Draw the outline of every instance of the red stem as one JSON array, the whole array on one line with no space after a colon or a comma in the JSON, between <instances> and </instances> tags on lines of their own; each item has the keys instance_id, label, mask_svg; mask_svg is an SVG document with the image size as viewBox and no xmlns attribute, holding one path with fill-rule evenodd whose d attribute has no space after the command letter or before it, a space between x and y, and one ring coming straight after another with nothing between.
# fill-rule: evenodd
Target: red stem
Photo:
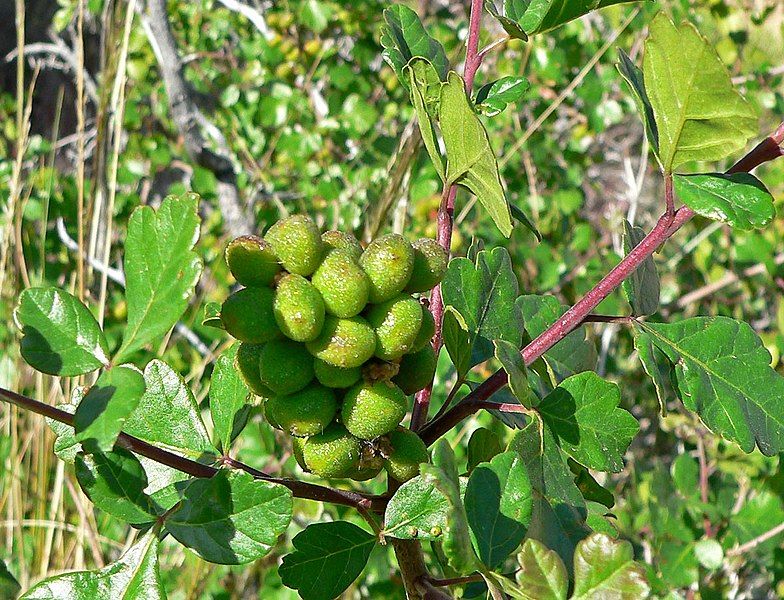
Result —
<instances>
[{"instance_id":1,"label":"red stem","mask_svg":"<svg viewBox=\"0 0 784 600\"><path fill-rule=\"evenodd\" d=\"M482 0L472 0L469 23L469 31L466 47L466 55L464 71L464 79L466 92L470 98L476 73L481 64L484 55L478 51L483 5ZM457 190L457 185L445 185L443 189L437 220L437 234L436 239L440 246L450 254L455 202ZM442 332L444 312L444 305L440 285L432 290L429 301L430 310L433 316L435 324L435 333L431 342L437 354L440 350L442 345ZM417 431L423 426L427 419L432 392L433 381L429 386L417 393L413 407L410 425L411 430Z\"/></svg>"},{"instance_id":2,"label":"red stem","mask_svg":"<svg viewBox=\"0 0 784 600\"><path fill-rule=\"evenodd\" d=\"M560 318L521 351L525 364L531 364L580 325L596 306L610 294L669 238L696 214L689 207L683 206L673 213L665 212L651 231L635 248L592 289ZM508 383L507 374L502 370L498 370L445 414L424 426L420 431L420 436L429 445L465 418L482 408L485 401ZM749 171L764 163L784 155L778 145L784 142L784 122L772 135L759 144L726 172L731 173ZM777 150L773 151L771 143L777 144Z\"/></svg>"},{"instance_id":3,"label":"red stem","mask_svg":"<svg viewBox=\"0 0 784 600\"><path fill-rule=\"evenodd\" d=\"M224 457L223 464L240 469L259 479L282 485L290 489L295 497L344 505L376 512L383 512L388 499L383 496L369 496L349 491L335 489L290 479L273 477L229 457ZM182 457L124 433L120 433L116 445L198 478L210 478L218 472L217 468ZM73 414L0 387L0 397L19 407L73 427Z\"/></svg>"}]
</instances>

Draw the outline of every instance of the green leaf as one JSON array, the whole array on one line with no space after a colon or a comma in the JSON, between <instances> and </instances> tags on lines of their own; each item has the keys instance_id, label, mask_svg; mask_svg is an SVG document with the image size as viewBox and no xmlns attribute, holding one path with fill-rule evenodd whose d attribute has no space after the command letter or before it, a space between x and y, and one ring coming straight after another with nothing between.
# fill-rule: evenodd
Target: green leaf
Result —
<instances>
[{"instance_id":1,"label":"green leaf","mask_svg":"<svg viewBox=\"0 0 784 600\"><path fill-rule=\"evenodd\" d=\"M381 43L384 48L382 55L384 59L395 71L399 79L404 86L409 87L409 80L403 76L403 68L414 57L424 57L435 67L440 79L445 80L449 64L443 46L428 34L416 13L405 5L394 5L384 10L384 18L386 25L382 28Z\"/></svg>"},{"instance_id":2,"label":"green leaf","mask_svg":"<svg viewBox=\"0 0 784 600\"><path fill-rule=\"evenodd\" d=\"M528 538L525 542L517 557L520 568L517 572L516 579L522 594L519 600L566 600L568 588L568 576L565 566L557 554L535 539Z\"/></svg>"},{"instance_id":3,"label":"green leaf","mask_svg":"<svg viewBox=\"0 0 784 600\"><path fill-rule=\"evenodd\" d=\"M447 514L449 507L446 497L438 490L432 482L419 475L405 483L398 489L390 500L385 510L383 535L403 539L438 539L447 528Z\"/></svg>"},{"instance_id":4,"label":"green leaf","mask_svg":"<svg viewBox=\"0 0 784 600\"><path fill-rule=\"evenodd\" d=\"M557 382L577 373L594 369L597 361L597 355L595 347L590 341L586 340L586 331L584 326L576 329L542 356ZM553 296L522 295L517 299L516 304L520 309L525 323L525 328L532 340L542 333L562 316L569 307L564 306Z\"/></svg>"},{"instance_id":5,"label":"green leaf","mask_svg":"<svg viewBox=\"0 0 784 600\"><path fill-rule=\"evenodd\" d=\"M331 8L324 3L316 0L306 0L300 5L299 18L301 23L316 33L321 33L327 28L331 14Z\"/></svg>"},{"instance_id":6,"label":"green leaf","mask_svg":"<svg viewBox=\"0 0 784 600\"><path fill-rule=\"evenodd\" d=\"M509 36L515 39L520 39L524 41L528 40L527 34L515 19L498 11L493 0L485 0L484 5L487 11L497 19ZM507 7L506 12L510 11ZM508 5L509 1L504 3Z\"/></svg>"},{"instance_id":7,"label":"green leaf","mask_svg":"<svg viewBox=\"0 0 784 600\"><path fill-rule=\"evenodd\" d=\"M134 411L145 391L145 383L141 373L135 367L122 365L104 371L82 399L74 414L74 426L77 441L94 446L105 452L111 450L126 421Z\"/></svg>"},{"instance_id":8,"label":"green leaf","mask_svg":"<svg viewBox=\"0 0 784 600\"><path fill-rule=\"evenodd\" d=\"M70 377L84 374L109 365L108 344L100 327L88 308L72 295L56 288L29 288L22 291L14 313L15 322L24 335L21 341L21 354L25 361L37 370L48 374Z\"/></svg>"},{"instance_id":9,"label":"green leaf","mask_svg":"<svg viewBox=\"0 0 784 600\"><path fill-rule=\"evenodd\" d=\"M686 498L696 498L699 494L699 467L696 459L688 454L680 454L673 462L671 469L671 473L673 481L678 492Z\"/></svg>"},{"instance_id":10,"label":"green leaf","mask_svg":"<svg viewBox=\"0 0 784 600\"><path fill-rule=\"evenodd\" d=\"M639 425L632 415L619 407L620 391L617 385L602 379L593 372L585 372L566 379L541 401L537 409L561 448L574 459L587 467L603 471L620 472L623 468L623 456L631 441L639 430Z\"/></svg>"},{"instance_id":11,"label":"green leaf","mask_svg":"<svg viewBox=\"0 0 784 600\"><path fill-rule=\"evenodd\" d=\"M471 367L472 343L467 324L464 319L457 310L450 306L445 307L443 326L443 337L445 346L458 375L458 379L462 380Z\"/></svg>"},{"instance_id":12,"label":"green leaf","mask_svg":"<svg viewBox=\"0 0 784 600\"><path fill-rule=\"evenodd\" d=\"M697 542L694 546L695 555L699 563L708 570L714 571L720 568L724 559L724 554L723 549L720 543L714 539L704 539Z\"/></svg>"},{"instance_id":13,"label":"green leaf","mask_svg":"<svg viewBox=\"0 0 784 600\"><path fill-rule=\"evenodd\" d=\"M436 171L441 179L445 180L445 170L431 116L437 115L437 107L440 103L440 92L441 84L435 69L425 58L414 58L404 67L404 75L409 83L411 101L414 106L423 142ZM433 98L437 92L437 98Z\"/></svg>"},{"instance_id":14,"label":"green leaf","mask_svg":"<svg viewBox=\"0 0 784 600\"><path fill-rule=\"evenodd\" d=\"M503 451L502 445L498 435L488 429L480 427L472 433L467 446L467 469L469 473L480 463L484 462L488 462L494 457Z\"/></svg>"},{"instance_id":15,"label":"green leaf","mask_svg":"<svg viewBox=\"0 0 784 600\"><path fill-rule=\"evenodd\" d=\"M18 582L8 569L4 562L0 559L0 597L5 598L16 598L21 588Z\"/></svg>"},{"instance_id":16,"label":"green leaf","mask_svg":"<svg viewBox=\"0 0 784 600\"><path fill-rule=\"evenodd\" d=\"M241 564L256 560L266 555L290 523L292 512L292 495L289 489L281 485L255 479L247 473L222 470L209 479L195 479L185 490L181 506L167 518L164 525L174 538L194 551L206 561L221 564Z\"/></svg>"},{"instance_id":17,"label":"green leaf","mask_svg":"<svg viewBox=\"0 0 784 600\"><path fill-rule=\"evenodd\" d=\"M770 367L771 356L749 325L726 317L696 317L672 324L640 323L639 327L650 335L652 343L661 350L675 367L679 396L687 408L697 413L708 428L739 445L746 452L751 452L756 444L764 455L773 456L784 449L784 378Z\"/></svg>"},{"instance_id":18,"label":"green leaf","mask_svg":"<svg viewBox=\"0 0 784 600\"><path fill-rule=\"evenodd\" d=\"M739 173L729 174L711 173L713 174L673 175L674 188L678 198L698 214L707 218L723 222L742 230L760 229L770 223L775 216L774 199L761 181L749 173Z\"/></svg>"},{"instance_id":19,"label":"green leaf","mask_svg":"<svg viewBox=\"0 0 784 600\"><path fill-rule=\"evenodd\" d=\"M602 533L595 533L579 543L574 558L574 592L571 600L587 600L605 597L611 597L620 600L636 600L647 597L650 591L643 568L634 562L632 546L629 542L615 540Z\"/></svg>"},{"instance_id":20,"label":"green leaf","mask_svg":"<svg viewBox=\"0 0 784 600\"><path fill-rule=\"evenodd\" d=\"M228 352L223 354L216 360L209 388L209 403L215 437L220 448L226 453L233 441L244 427L247 422L251 406L251 392L237 371L234 362L238 346L234 345Z\"/></svg>"},{"instance_id":21,"label":"green leaf","mask_svg":"<svg viewBox=\"0 0 784 600\"><path fill-rule=\"evenodd\" d=\"M523 323L515 301L518 291L518 285L507 251L503 248L496 248L491 251L481 251L477 255L475 264L464 258L456 258L450 261L441 288L445 305L453 309L462 316L468 335L468 342L471 348L470 367L486 360L494 355L494 341L503 340L519 347L522 341ZM454 362L455 357L447 345Z\"/></svg>"},{"instance_id":22,"label":"green leaf","mask_svg":"<svg viewBox=\"0 0 784 600\"><path fill-rule=\"evenodd\" d=\"M548 31L587 14L594 10L617 4L628 2L634 0L505 0L506 13L514 18L529 35Z\"/></svg>"},{"instance_id":23,"label":"green leaf","mask_svg":"<svg viewBox=\"0 0 784 600\"><path fill-rule=\"evenodd\" d=\"M515 205L510 203L509 207L513 218L533 233L537 240L537 241L541 242L543 238L541 234L534 223L528 215Z\"/></svg>"},{"instance_id":24,"label":"green leaf","mask_svg":"<svg viewBox=\"0 0 784 600\"><path fill-rule=\"evenodd\" d=\"M73 427L47 417L45 420L56 436L53 448L54 453L62 460L68 463L73 463L77 454L82 451L81 445L78 441ZM88 388L83 386L77 386L72 390L71 397L67 403L58 404L56 407L70 414L74 414L78 405L83 400Z\"/></svg>"},{"instance_id":25,"label":"green leaf","mask_svg":"<svg viewBox=\"0 0 784 600\"><path fill-rule=\"evenodd\" d=\"M211 462L218 453L212 444L201 416L201 412L191 390L182 377L164 362L156 359L151 361L144 370L144 378L146 390L133 414L129 419L124 429L126 433L179 455L195 460Z\"/></svg>"},{"instance_id":26,"label":"green leaf","mask_svg":"<svg viewBox=\"0 0 784 600\"><path fill-rule=\"evenodd\" d=\"M128 313L128 321L122 345L117 352L114 362L121 362L149 343L159 339L169 331L183 314L204 266L199 256L192 250L199 236L198 195L188 194L179 198L171 196L164 199L157 211L148 206L137 207L133 212L128 223L124 264Z\"/></svg>"},{"instance_id":27,"label":"green leaf","mask_svg":"<svg viewBox=\"0 0 784 600\"><path fill-rule=\"evenodd\" d=\"M507 448L516 451L523 459L533 491L533 503L531 523L528 532L528 537L539 541L557 552L565 564L571 564L576 544L588 534L589 530L585 523L587 515L585 502L566 463L564 457L548 427L539 419L532 419L529 424L515 435Z\"/></svg>"},{"instance_id":28,"label":"green leaf","mask_svg":"<svg viewBox=\"0 0 784 600\"><path fill-rule=\"evenodd\" d=\"M225 329L222 321L220 317L221 307L221 303L217 302L207 302L204 307L204 317L202 321L202 325L219 329Z\"/></svg>"},{"instance_id":29,"label":"green leaf","mask_svg":"<svg viewBox=\"0 0 784 600\"><path fill-rule=\"evenodd\" d=\"M501 363L504 370L508 376L508 384L511 391L521 404L527 408L532 408L537 400L529 385L525 363L518 347L504 340L495 340L495 357Z\"/></svg>"},{"instance_id":30,"label":"green leaf","mask_svg":"<svg viewBox=\"0 0 784 600\"><path fill-rule=\"evenodd\" d=\"M661 353L653 344L649 335L638 328L634 328L634 345L641 363L645 372L651 379L654 385L660 408L660 415L663 417L667 416L667 396L665 378L660 368L656 356Z\"/></svg>"},{"instance_id":31,"label":"green leaf","mask_svg":"<svg viewBox=\"0 0 784 600\"><path fill-rule=\"evenodd\" d=\"M633 314L637 316L646 316L654 313L659 309L660 293L660 282L653 257L649 256L639 266L622 284L623 291L632 308ZM633 226L626 220L624 220L624 235L623 240L624 254L628 255L647 235L642 228Z\"/></svg>"},{"instance_id":32,"label":"green leaf","mask_svg":"<svg viewBox=\"0 0 784 600\"><path fill-rule=\"evenodd\" d=\"M570 458L566 461L570 469L575 476L574 481L586 501L598 503L607 508L612 508L615 504L614 494L598 483L586 467Z\"/></svg>"},{"instance_id":33,"label":"green leaf","mask_svg":"<svg viewBox=\"0 0 784 600\"><path fill-rule=\"evenodd\" d=\"M618 70L627 83L633 96L638 111L642 120L648 141L654 152L657 156L659 151L658 129L653 111L644 83L644 76L642 70L634 64L624 50L618 48L619 62L617 65Z\"/></svg>"},{"instance_id":34,"label":"green leaf","mask_svg":"<svg viewBox=\"0 0 784 600\"><path fill-rule=\"evenodd\" d=\"M664 12L659 12L650 25L650 33L645 45L643 64L644 83L659 132L659 156L664 172L669 173L689 161L716 161L742 149L751 137L757 134L758 122L754 109L733 87L730 77L711 43L701 35L693 25L685 22L676 27Z\"/></svg>"},{"instance_id":35,"label":"green leaf","mask_svg":"<svg viewBox=\"0 0 784 600\"><path fill-rule=\"evenodd\" d=\"M522 458L513 450L494 457L490 462L479 464L472 472L467 485L464 502L474 545L481 560L489 569L494 569L501 564L506 557L518 547L524 538L531 519L532 505L532 489Z\"/></svg>"},{"instance_id":36,"label":"green leaf","mask_svg":"<svg viewBox=\"0 0 784 600\"><path fill-rule=\"evenodd\" d=\"M20 600L114 600L118 599L137 600L166 600L166 594L160 576L158 558L158 541L154 529L142 537L117 561L99 570L74 572L52 577L41 582L22 595Z\"/></svg>"},{"instance_id":37,"label":"green leaf","mask_svg":"<svg viewBox=\"0 0 784 600\"><path fill-rule=\"evenodd\" d=\"M526 78L518 76L507 76L487 84L481 87L477 93L476 98L476 107L487 116L491 117L500 113L505 109L507 105L518 101L526 91L530 88L530 84Z\"/></svg>"},{"instance_id":38,"label":"green leaf","mask_svg":"<svg viewBox=\"0 0 784 600\"><path fill-rule=\"evenodd\" d=\"M279 572L283 584L298 591L303 600L331 600L339 596L362 572L377 541L375 536L352 524L344 521L312 524L295 536L292 541L295 551L284 556Z\"/></svg>"},{"instance_id":39,"label":"green leaf","mask_svg":"<svg viewBox=\"0 0 784 600\"><path fill-rule=\"evenodd\" d=\"M476 197L505 237L509 237L512 231L511 214L509 206L506 200L495 155L492 149L487 132L472 107L466 94L463 79L454 72L450 72L447 81L442 87L439 121L447 158L446 179L448 183L457 183L470 190Z\"/></svg>"},{"instance_id":40,"label":"green leaf","mask_svg":"<svg viewBox=\"0 0 784 600\"><path fill-rule=\"evenodd\" d=\"M454 453L447 441L442 438L436 442L432 454L433 464L422 464L421 471L424 481L435 486L445 497L449 507L447 513L447 528L444 534L442 547L450 567L460 574L469 574L479 569L481 565L473 549L466 512L461 496L460 483L456 466Z\"/></svg>"},{"instance_id":41,"label":"green leaf","mask_svg":"<svg viewBox=\"0 0 784 600\"><path fill-rule=\"evenodd\" d=\"M732 516L730 520L730 529L735 535L739 544L745 544L772 530L784 521L784 503L778 495L768 491L762 491L745 503L738 513ZM765 540L755 547L755 551L760 555L769 554L779 547L784 539L784 531Z\"/></svg>"},{"instance_id":42,"label":"green leaf","mask_svg":"<svg viewBox=\"0 0 784 600\"><path fill-rule=\"evenodd\" d=\"M79 454L75 461L75 470L77 479L82 489L96 507L132 525L141 525L154 522L158 514L151 500L144 492L148 484L147 477L139 460L130 452L122 448L118 448L110 452L96 452L89 455Z\"/></svg>"}]
</instances>

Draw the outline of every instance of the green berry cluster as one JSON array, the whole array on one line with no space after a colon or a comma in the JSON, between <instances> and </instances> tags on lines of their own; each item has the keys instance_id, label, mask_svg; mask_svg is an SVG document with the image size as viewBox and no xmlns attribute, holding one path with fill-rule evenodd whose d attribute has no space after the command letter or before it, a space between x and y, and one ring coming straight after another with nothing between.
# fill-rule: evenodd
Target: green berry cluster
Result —
<instances>
[{"instance_id":1,"label":"green berry cluster","mask_svg":"<svg viewBox=\"0 0 784 600\"><path fill-rule=\"evenodd\" d=\"M264 413L269 423L292 436L294 454L301 468L326 478L372 479L384 468L390 477L403 482L417 475L419 464L428 460L427 448L418 436L399 425L408 411L408 397L430 384L436 367L436 356L430 343L435 327L430 311L424 309L418 296L439 284L447 267L447 253L431 238L411 242L396 234L382 236L363 248L353 235L336 231L321 232L308 216L296 215L276 222L263 237L244 236L231 241L226 250L226 260L232 274L243 287L224 300L220 317L225 329L241 342L236 357L236 367L254 393L264 398Z\"/></svg>"}]
</instances>

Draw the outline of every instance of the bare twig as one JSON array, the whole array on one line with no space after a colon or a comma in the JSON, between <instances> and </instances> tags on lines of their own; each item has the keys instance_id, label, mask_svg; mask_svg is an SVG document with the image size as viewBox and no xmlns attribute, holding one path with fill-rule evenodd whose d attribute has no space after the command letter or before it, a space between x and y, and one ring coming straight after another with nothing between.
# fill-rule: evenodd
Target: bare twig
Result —
<instances>
[{"instance_id":1,"label":"bare twig","mask_svg":"<svg viewBox=\"0 0 784 600\"><path fill-rule=\"evenodd\" d=\"M218 201L227 231L233 238L250 232L253 222L242 203L237 185L234 166L229 156L229 149L222 136L216 137L220 147L220 154L209 148L201 130L202 126L214 133L218 130L207 120L198 107L193 92L184 77L184 67L168 19L165 0L146 0L146 9L141 12L142 25L155 52L168 97L173 120L182 134L186 150L196 164L213 172L218 182Z\"/></svg>"},{"instance_id":2,"label":"bare twig","mask_svg":"<svg viewBox=\"0 0 784 600\"><path fill-rule=\"evenodd\" d=\"M772 538L784 532L784 523L780 523L780 524L745 543L729 550L725 553L729 557L739 556L753 549Z\"/></svg>"},{"instance_id":3,"label":"bare twig","mask_svg":"<svg viewBox=\"0 0 784 600\"><path fill-rule=\"evenodd\" d=\"M227 9L239 13L250 21L258 30L267 41L271 40L274 36L267 24L263 14L251 6L244 3L238 0L219 0Z\"/></svg>"}]
</instances>

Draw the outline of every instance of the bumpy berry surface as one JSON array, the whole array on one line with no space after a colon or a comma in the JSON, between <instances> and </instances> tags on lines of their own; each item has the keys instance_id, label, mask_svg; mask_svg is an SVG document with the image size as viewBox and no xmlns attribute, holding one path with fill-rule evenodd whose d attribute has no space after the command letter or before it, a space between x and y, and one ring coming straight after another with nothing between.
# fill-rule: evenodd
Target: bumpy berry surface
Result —
<instances>
[{"instance_id":1,"label":"bumpy berry surface","mask_svg":"<svg viewBox=\"0 0 784 600\"><path fill-rule=\"evenodd\" d=\"M235 358L234 363L237 370L242 378L254 394L263 397L269 397L274 393L262 383L260 377L260 355L265 344L254 344L243 342L239 346Z\"/></svg>"},{"instance_id":2,"label":"bumpy berry surface","mask_svg":"<svg viewBox=\"0 0 784 600\"><path fill-rule=\"evenodd\" d=\"M433 379L437 364L437 358L434 350L429 344L417 352L408 354L402 357L397 375L392 380L397 384L405 394L410 395L427 387Z\"/></svg>"},{"instance_id":3,"label":"bumpy berry surface","mask_svg":"<svg viewBox=\"0 0 784 600\"><path fill-rule=\"evenodd\" d=\"M414 251L414 265L410 279L405 289L409 292L422 292L432 289L441 282L446 271L448 259L446 251L434 240L430 238L422 238L412 243Z\"/></svg>"},{"instance_id":4,"label":"bumpy berry surface","mask_svg":"<svg viewBox=\"0 0 784 600\"><path fill-rule=\"evenodd\" d=\"M289 396L276 396L268 399L265 408L270 421L275 423L283 430L295 436L308 436L320 433L333 421L337 411L337 402L333 391L318 384L312 384L306 388Z\"/></svg>"},{"instance_id":5,"label":"bumpy berry surface","mask_svg":"<svg viewBox=\"0 0 784 600\"><path fill-rule=\"evenodd\" d=\"M423 312L421 304L411 296L401 295L381 304L374 305L367 311L367 320L375 330L377 339L375 355L383 360L389 361L396 360L411 350L423 321Z\"/></svg>"},{"instance_id":6,"label":"bumpy berry surface","mask_svg":"<svg viewBox=\"0 0 784 600\"><path fill-rule=\"evenodd\" d=\"M293 340L300 342L311 341L319 335L324 324L325 310L324 302L320 293L308 280L299 275L289 274L280 279L276 288L273 305L274 316L277 324L284 335Z\"/></svg>"},{"instance_id":7,"label":"bumpy berry surface","mask_svg":"<svg viewBox=\"0 0 784 600\"><path fill-rule=\"evenodd\" d=\"M431 341L435 333L435 321L430 311L423 307L423 315L422 324L415 340L412 345L411 352L415 352L420 350L431 343Z\"/></svg>"},{"instance_id":8,"label":"bumpy berry surface","mask_svg":"<svg viewBox=\"0 0 784 600\"><path fill-rule=\"evenodd\" d=\"M242 342L263 343L280 336L280 331L275 321L273 310L273 290L268 288L244 288L230 295L224 302L221 309L221 320L227 332Z\"/></svg>"},{"instance_id":9,"label":"bumpy berry surface","mask_svg":"<svg viewBox=\"0 0 784 600\"><path fill-rule=\"evenodd\" d=\"M370 280L370 302L379 303L390 299L397 295L406 287L412 274L414 263L414 251L410 243L401 236L396 234L390 234L378 238L369 244L360 258L360 264L367 274Z\"/></svg>"},{"instance_id":10,"label":"bumpy berry surface","mask_svg":"<svg viewBox=\"0 0 784 600\"><path fill-rule=\"evenodd\" d=\"M367 463L363 463L361 459L359 464L346 475L346 477L356 481L366 481L372 479L378 475L383 468L384 461L380 457L376 460L373 460Z\"/></svg>"},{"instance_id":11,"label":"bumpy berry surface","mask_svg":"<svg viewBox=\"0 0 784 600\"><path fill-rule=\"evenodd\" d=\"M327 247L327 252L330 249L339 249L347 252L358 262L363 250L359 241L351 234L339 231L331 230L322 233L322 239Z\"/></svg>"},{"instance_id":12,"label":"bumpy berry surface","mask_svg":"<svg viewBox=\"0 0 784 600\"><path fill-rule=\"evenodd\" d=\"M390 476L400 482L404 482L419 475L420 464L429 462L429 457L426 445L416 433L403 428L399 428L388 435L392 450L391 454L384 462L384 467Z\"/></svg>"},{"instance_id":13,"label":"bumpy berry surface","mask_svg":"<svg viewBox=\"0 0 784 600\"><path fill-rule=\"evenodd\" d=\"M298 465L305 471L308 472L310 471L304 459L304 446L308 438L296 437L291 437L292 447L292 452Z\"/></svg>"},{"instance_id":14,"label":"bumpy berry surface","mask_svg":"<svg viewBox=\"0 0 784 600\"><path fill-rule=\"evenodd\" d=\"M370 281L367 275L352 256L345 250L336 249L329 252L312 277L312 283L322 296L326 310L330 314L344 318L352 317L360 313L368 301L370 290Z\"/></svg>"},{"instance_id":15,"label":"bumpy berry surface","mask_svg":"<svg viewBox=\"0 0 784 600\"><path fill-rule=\"evenodd\" d=\"M358 316L347 319L342 319L328 315L321 333L318 338L306 344L309 351L316 357L332 365L347 368L359 367L372 356L376 347L376 341L375 334L372 328L364 318Z\"/></svg>"},{"instance_id":16,"label":"bumpy berry surface","mask_svg":"<svg viewBox=\"0 0 784 600\"><path fill-rule=\"evenodd\" d=\"M305 276L309 276L316 270L323 256L324 246L318 227L309 217L302 215L293 215L274 224L265 235L265 239L269 243L285 269L291 273Z\"/></svg>"},{"instance_id":17,"label":"bumpy berry surface","mask_svg":"<svg viewBox=\"0 0 784 600\"><path fill-rule=\"evenodd\" d=\"M353 386L360 379L362 372L360 367L347 368L337 367L315 357L313 365L316 377L321 384L330 388L344 389Z\"/></svg>"},{"instance_id":18,"label":"bumpy berry surface","mask_svg":"<svg viewBox=\"0 0 784 600\"><path fill-rule=\"evenodd\" d=\"M313 380L314 374L313 357L302 344L288 340L273 340L266 344L261 351L259 357L259 376L262 384L268 388L276 395L288 395L303 389Z\"/></svg>"},{"instance_id":19,"label":"bumpy berry surface","mask_svg":"<svg viewBox=\"0 0 784 600\"><path fill-rule=\"evenodd\" d=\"M407 406L407 400L405 394L395 385L390 382L378 382L376 383L361 383L350 389L345 395L341 413L342 421L348 431L359 438L370 440L393 430L401 421L406 414Z\"/></svg>"},{"instance_id":20,"label":"bumpy berry surface","mask_svg":"<svg viewBox=\"0 0 784 600\"><path fill-rule=\"evenodd\" d=\"M231 241L228 245L225 252L225 260L232 274L239 283L245 286L265 287L271 285L276 274L280 271L281 267L277 257L268 242L256 236L249 235L239 237Z\"/></svg>"},{"instance_id":21,"label":"bumpy berry surface","mask_svg":"<svg viewBox=\"0 0 784 600\"><path fill-rule=\"evenodd\" d=\"M344 478L353 472L359 460L361 449L360 441L339 425L335 424L322 433L308 438L304 444L303 457L306 465L314 473L324 478Z\"/></svg>"}]
</instances>

